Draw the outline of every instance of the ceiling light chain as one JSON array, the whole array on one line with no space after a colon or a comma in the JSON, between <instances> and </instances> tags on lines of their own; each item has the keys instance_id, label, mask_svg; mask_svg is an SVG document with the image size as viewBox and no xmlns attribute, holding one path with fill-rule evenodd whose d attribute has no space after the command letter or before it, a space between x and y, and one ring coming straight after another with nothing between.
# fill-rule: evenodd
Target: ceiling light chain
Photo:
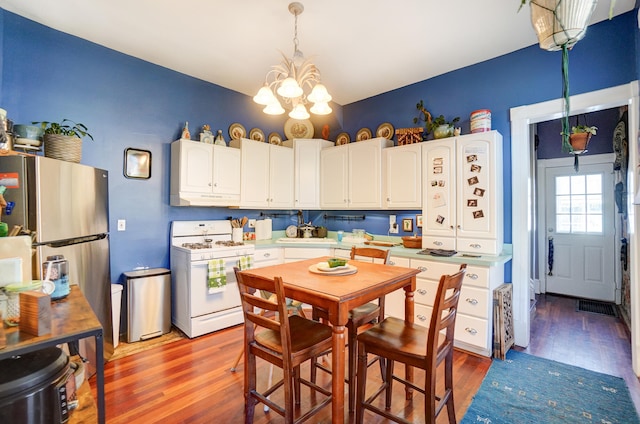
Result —
<instances>
[{"instance_id":1,"label":"ceiling light chain","mask_svg":"<svg viewBox=\"0 0 640 424\"><path fill-rule=\"evenodd\" d=\"M281 52L283 60L280 64L274 65L265 78L265 84L252 99L257 103L265 106L263 113L278 115L285 112L279 99L274 92L292 108L289 117L296 119L308 119L309 115L305 105L308 101L315 104L310 109L313 114L324 115L331 113L332 109L327 105L332 98L320 80L320 72L310 59L305 59L303 53L299 50L298 29L298 15L304 11L303 5L297 1L289 4L288 10L294 15L294 52L292 58L288 58ZM312 89L309 95L305 93L304 88ZM269 82L270 78L274 79Z\"/></svg>"}]
</instances>

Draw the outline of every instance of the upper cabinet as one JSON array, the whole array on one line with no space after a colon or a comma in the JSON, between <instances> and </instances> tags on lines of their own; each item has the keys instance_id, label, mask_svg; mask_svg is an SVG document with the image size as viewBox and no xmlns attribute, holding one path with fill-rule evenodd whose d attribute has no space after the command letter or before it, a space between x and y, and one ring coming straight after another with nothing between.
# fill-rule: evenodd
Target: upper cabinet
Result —
<instances>
[{"instance_id":1,"label":"upper cabinet","mask_svg":"<svg viewBox=\"0 0 640 424\"><path fill-rule=\"evenodd\" d=\"M240 151L226 147L183 139L171 142L171 164L170 205L175 206L238 206L240 199Z\"/></svg>"},{"instance_id":2,"label":"upper cabinet","mask_svg":"<svg viewBox=\"0 0 640 424\"><path fill-rule=\"evenodd\" d=\"M380 137L374 139L326 148L320 152L320 204L322 208L331 209L382 209L382 149L393 146L393 141Z\"/></svg>"},{"instance_id":3,"label":"upper cabinet","mask_svg":"<svg viewBox=\"0 0 640 424\"><path fill-rule=\"evenodd\" d=\"M320 209L320 151L325 148L334 146L333 142L321 139L294 139L283 142L285 146L293 148L294 154L294 207L297 209Z\"/></svg>"},{"instance_id":4,"label":"upper cabinet","mask_svg":"<svg viewBox=\"0 0 640 424\"><path fill-rule=\"evenodd\" d=\"M383 206L388 209L420 209L422 206L422 143L416 143L407 145L387 148L383 150L382 162L383 164L383 183L384 187Z\"/></svg>"},{"instance_id":5,"label":"upper cabinet","mask_svg":"<svg viewBox=\"0 0 640 424\"><path fill-rule=\"evenodd\" d=\"M496 131L472 134L425 143L423 147L423 159L422 163L424 179L423 216L423 247L448 249L481 254L500 254L503 246L503 191L501 186L503 177L502 170L502 136Z\"/></svg>"},{"instance_id":6,"label":"upper cabinet","mask_svg":"<svg viewBox=\"0 0 640 424\"><path fill-rule=\"evenodd\" d=\"M240 178L241 184L240 207L250 209L260 209L264 208L281 209L293 208L294 178L294 151L290 148L242 138L230 141L229 146L240 150L241 155L240 166Z\"/></svg>"}]
</instances>

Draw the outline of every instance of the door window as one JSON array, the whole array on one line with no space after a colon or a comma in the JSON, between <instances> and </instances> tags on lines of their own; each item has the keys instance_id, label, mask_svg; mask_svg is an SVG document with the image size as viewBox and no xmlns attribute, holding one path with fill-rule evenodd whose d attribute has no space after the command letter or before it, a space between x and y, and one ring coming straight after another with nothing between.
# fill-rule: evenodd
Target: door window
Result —
<instances>
[{"instance_id":1,"label":"door window","mask_svg":"<svg viewBox=\"0 0 640 424\"><path fill-rule=\"evenodd\" d=\"M599 234L603 232L603 209L602 205L603 193L602 173L570 176L559 176L555 178L556 192L556 229L557 233L576 234L582 233Z\"/></svg>"}]
</instances>

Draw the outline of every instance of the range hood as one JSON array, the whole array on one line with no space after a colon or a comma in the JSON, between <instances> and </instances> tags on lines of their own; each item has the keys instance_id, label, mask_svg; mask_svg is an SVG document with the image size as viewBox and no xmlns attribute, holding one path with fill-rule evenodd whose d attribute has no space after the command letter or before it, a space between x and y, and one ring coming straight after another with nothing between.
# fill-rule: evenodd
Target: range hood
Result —
<instances>
[{"instance_id":1,"label":"range hood","mask_svg":"<svg viewBox=\"0 0 640 424\"><path fill-rule=\"evenodd\" d=\"M239 206L240 199L239 195L212 194L185 192L180 192L177 194L172 194L170 197L170 206L189 206L212 207L235 207Z\"/></svg>"}]
</instances>

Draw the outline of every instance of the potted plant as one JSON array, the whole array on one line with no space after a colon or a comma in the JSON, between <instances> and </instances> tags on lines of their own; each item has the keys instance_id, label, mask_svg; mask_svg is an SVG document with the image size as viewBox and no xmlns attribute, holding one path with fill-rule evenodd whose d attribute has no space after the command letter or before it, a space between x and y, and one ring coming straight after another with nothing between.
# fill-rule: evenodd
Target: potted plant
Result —
<instances>
[{"instance_id":1,"label":"potted plant","mask_svg":"<svg viewBox=\"0 0 640 424\"><path fill-rule=\"evenodd\" d=\"M445 138L453 136L455 124L460 120L460 117L456 117L451 121L447 121L442 114L432 119L432 115L428 112L424 106L423 100L421 100L416 105L416 109L420 112L421 116L416 117L413 119L414 125L424 121L425 123L426 134L433 133L435 139Z\"/></svg>"},{"instance_id":2,"label":"potted plant","mask_svg":"<svg viewBox=\"0 0 640 424\"><path fill-rule=\"evenodd\" d=\"M569 137L569 141L573 150L573 154L580 154L585 152L591 137L597 133L597 127L593 126L581 125L577 125L572 127L570 136Z\"/></svg>"},{"instance_id":3,"label":"potted plant","mask_svg":"<svg viewBox=\"0 0 640 424\"><path fill-rule=\"evenodd\" d=\"M93 140L92 135L88 133L87 127L83 124L75 122L65 118L61 122L37 121L31 124L39 124L44 132L44 155L48 157L78 163L80 162L82 151L82 137L88 137Z\"/></svg>"}]
</instances>

